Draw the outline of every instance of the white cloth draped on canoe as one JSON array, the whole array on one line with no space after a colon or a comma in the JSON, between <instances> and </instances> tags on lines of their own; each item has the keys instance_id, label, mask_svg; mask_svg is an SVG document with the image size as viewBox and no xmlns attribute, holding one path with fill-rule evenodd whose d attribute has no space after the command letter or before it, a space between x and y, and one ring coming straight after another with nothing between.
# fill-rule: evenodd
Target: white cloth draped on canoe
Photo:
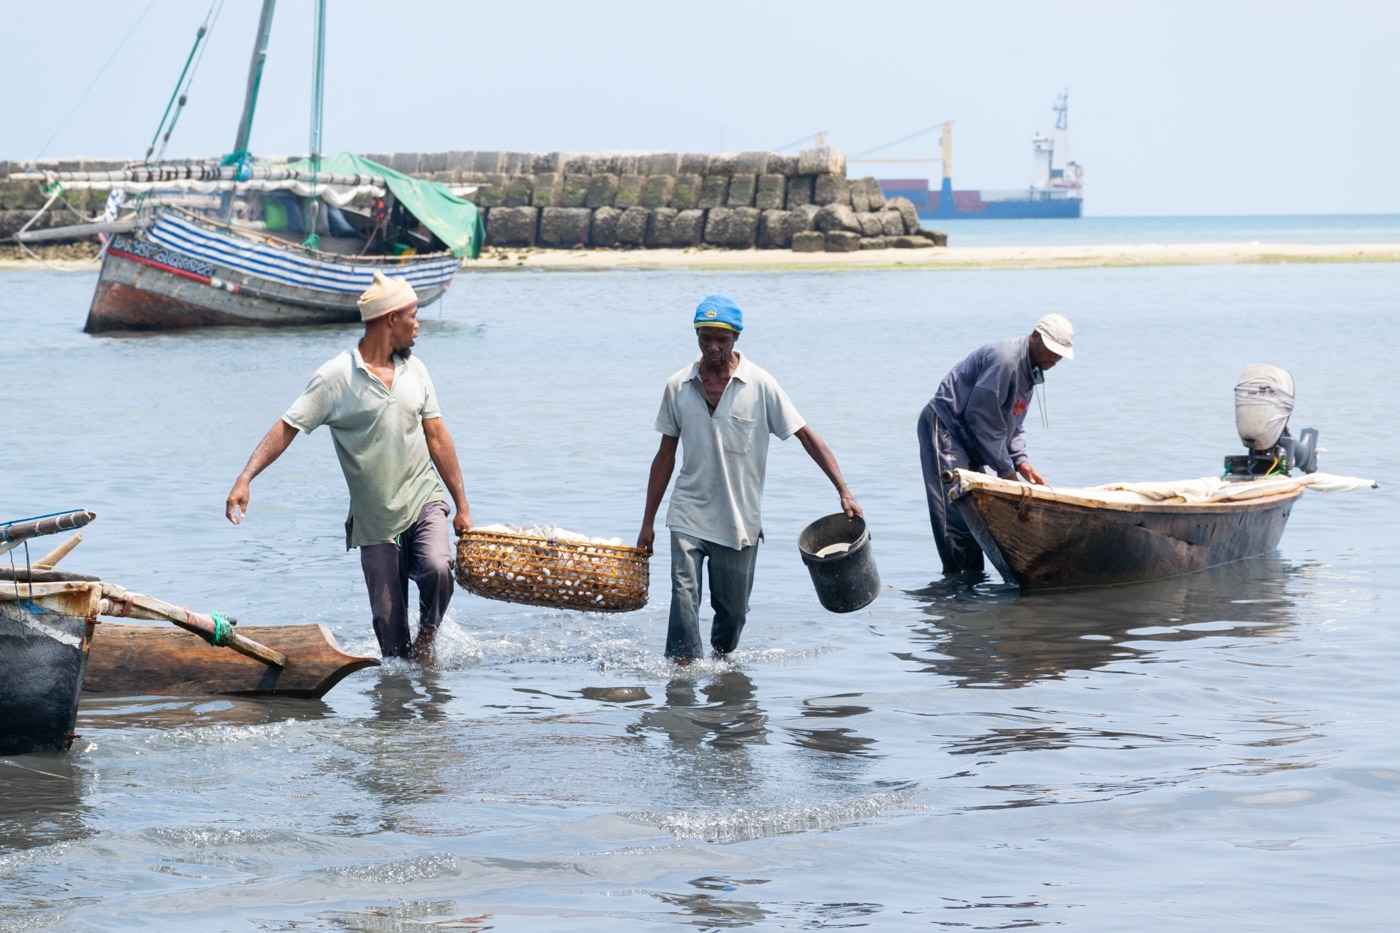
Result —
<instances>
[{"instance_id":1,"label":"white cloth draped on canoe","mask_svg":"<svg viewBox=\"0 0 1400 933\"><path fill-rule=\"evenodd\" d=\"M1272 496L1302 488L1320 492L1349 492L1378 486L1376 481L1318 472L1295 477L1280 476L1249 480L1229 480L1214 476L1171 481L1106 484L1094 487L1033 486L987 474L961 470L956 470L959 488L963 491L978 487L1008 491L1033 490L1048 492L1078 500L1123 503L1175 502L1194 503L1241 501Z\"/></svg>"}]
</instances>

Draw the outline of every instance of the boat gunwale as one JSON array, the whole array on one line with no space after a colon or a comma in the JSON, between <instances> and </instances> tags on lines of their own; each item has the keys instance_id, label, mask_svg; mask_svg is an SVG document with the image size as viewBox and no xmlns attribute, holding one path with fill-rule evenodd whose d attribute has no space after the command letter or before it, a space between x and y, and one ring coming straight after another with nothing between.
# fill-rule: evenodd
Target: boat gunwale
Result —
<instances>
[{"instance_id":1,"label":"boat gunwale","mask_svg":"<svg viewBox=\"0 0 1400 933\"><path fill-rule=\"evenodd\" d=\"M326 252L250 230L231 225L219 224L189 210L175 205L161 205L158 210L173 212L215 233L236 237L252 242L301 255L311 255L315 260L346 264L383 264L401 266L428 260L439 260L455 256L450 249L428 253L417 253L406 256L393 256L381 254L355 255ZM155 223L153 218L147 226Z\"/></svg>"},{"instance_id":2,"label":"boat gunwale","mask_svg":"<svg viewBox=\"0 0 1400 933\"><path fill-rule=\"evenodd\" d=\"M1032 502L1044 505L1061 505L1100 511L1179 513L1209 513L1243 511L1298 498L1306 487L1302 485L1270 495L1236 500L1211 500L1191 502L1178 497L1149 502L1120 502L1092 499L1054 491L1047 492L1023 483L1024 492L1007 490L979 484L957 492L957 497L973 497L984 495L1014 502Z\"/></svg>"}]
</instances>

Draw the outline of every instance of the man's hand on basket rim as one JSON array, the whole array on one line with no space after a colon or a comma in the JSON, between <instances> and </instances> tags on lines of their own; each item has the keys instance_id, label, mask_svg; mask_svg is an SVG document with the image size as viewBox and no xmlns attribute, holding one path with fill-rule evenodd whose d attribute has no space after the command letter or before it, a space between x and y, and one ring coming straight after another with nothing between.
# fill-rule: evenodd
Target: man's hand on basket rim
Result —
<instances>
[{"instance_id":1,"label":"man's hand on basket rim","mask_svg":"<svg viewBox=\"0 0 1400 933\"><path fill-rule=\"evenodd\" d=\"M655 537L655 533L653 527L644 527L639 534L637 541L636 548L641 551L649 557L653 554L653 548Z\"/></svg>"}]
</instances>

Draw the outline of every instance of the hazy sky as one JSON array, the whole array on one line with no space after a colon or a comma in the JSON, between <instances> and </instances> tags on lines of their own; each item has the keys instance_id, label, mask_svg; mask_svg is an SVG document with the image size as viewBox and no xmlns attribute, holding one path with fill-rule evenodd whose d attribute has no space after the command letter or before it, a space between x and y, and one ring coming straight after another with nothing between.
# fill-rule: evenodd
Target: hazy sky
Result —
<instances>
[{"instance_id":1,"label":"hazy sky","mask_svg":"<svg viewBox=\"0 0 1400 933\"><path fill-rule=\"evenodd\" d=\"M531 151L667 150L774 149L824 129L830 143L856 155L948 119L954 120L954 184L960 188L1021 188L1031 180L1030 134L1052 125L1051 105L1060 89L1070 92L1070 155L1085 167L1085 214L1400 213L1400 128L1394 96L1400 85L1400 3L1393 0L1233 0L1002 2L654 2L477 4L468 2L329 0L324 149L362 152L508 149ZM132 157L144 153L209 6L207 0L2 0L7 87L0 97L0 159L74 155ZM213 155L231 149L260 5L255 0L225 0L167 156ZM307 151L313 12L311 0L280 0L252 142L255 153ZM852 173L898 176L938 173L937 166L851 166ZM935 155L936 132L879 155Z\"/></svg>"}]
</instances>

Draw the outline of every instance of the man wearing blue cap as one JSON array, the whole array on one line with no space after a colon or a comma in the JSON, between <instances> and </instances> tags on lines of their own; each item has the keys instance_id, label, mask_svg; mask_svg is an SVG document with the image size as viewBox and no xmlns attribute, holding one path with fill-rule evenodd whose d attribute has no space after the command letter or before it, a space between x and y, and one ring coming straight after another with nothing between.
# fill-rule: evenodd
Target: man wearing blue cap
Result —
<instances>
[{"instance_id":1,"label":"man wearing blue cap","mask_svg":"<svg viewBox=\"0 0 1400 933\"><path fill-rule=\"evenodd\" d=\"M841 509L849 519L863 514L843 478L834 455L817 433L808 427L774 378L733 349L743 329L742 311L730 297L713 293L702 300L693 317L701 353L700 358L668 379L654 428L663 436L650 470L644 517L636 546L650 555L654 542L654 520L675 467L678 445L683 457L665 522L671 530L672 595L665 656L683 664L704 655L699 626L702 565L708 560L711 607L715 610L709 640L717 657L736 650L746 619L762 525L760 511L770 434L784 440L794 435L839 491Z\"/></svg>"}]
</instances>

